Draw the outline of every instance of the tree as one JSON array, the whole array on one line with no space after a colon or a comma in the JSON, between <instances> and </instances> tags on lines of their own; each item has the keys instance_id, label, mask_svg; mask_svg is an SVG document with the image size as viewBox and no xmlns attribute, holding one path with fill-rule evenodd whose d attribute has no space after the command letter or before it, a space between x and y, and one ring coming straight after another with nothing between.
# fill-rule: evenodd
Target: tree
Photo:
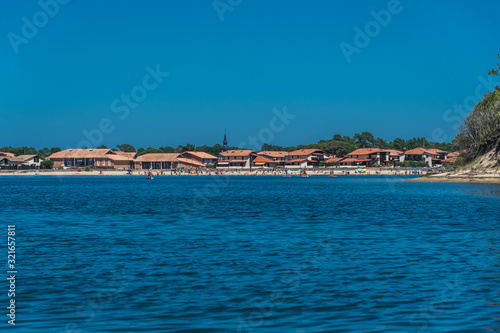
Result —
<instances>
[{"instance_id":1,"label":"tree","mask_svg":"<svg viewBox=\"0 0 500 333\"><path fill-rule=\"evenodd\" d=\"M97 149L108 149L108 147L104 145L100 145L102 146L97 147Z\"/></svg>"},{"instance_id":2,"label":"tree","mask_svg":"<svg viewBox=\"0 0 500 333\"><path fill-rule=\"evenodd\" d=\"M496 67L492 69L488 72L488 75L499 75L500 67L500 63L497 63L497 67ZM495 88L495 91L499 91L500 89L498 84ZM500 54L497 54L498 58L500 58Z\"/></svg>"},{"instance_id":3,"label":"tree","mask_svg":"<svg viewBox=\"0 0 500 333\"><path fill-rule=\"evenodd\" d=\"M361 133L355 133L354 138L359 149L360 148L364 148L371 147L373 146L374 138L373 134L369 132L365 131Z\"/></svg>"},{"instance_id":4,"label":"tree","mask_svg":"<svg viewBox=\"0 0 500 333\"><path fill-rule=\"evenodd\" d=\"M315 146L318 148L330 154L337 156L337 157L341 157L357 149L355 148L358 148L354 145L346 142L340 141L328 140L330 141L321 141Z\"/></svg>"},{"instance_id":5,"label":"tree","mask_svg":"<svg viewBox=\"0 0 500 333\"><path fill-rule=\"evenodd\" d=\"M390 148L389 147L389 144L384 140L378 137L374 139L373 146L377 148L386 149Z\"/></svg>"},{"instance_id":6,"label":"tree","mask_svg":"<svg viewBox=\"0 0 500 333\"><path fill-rule=\"evenodd\" d=\"M61 148L59 147L52 147L50 150L50 155L54 154L54 153L62 151L61 150Z\"/></svg>"},{"instance_id":7,"label":"tree","mask_svg":"<svg viewBox=\"0 0 500 333\"><path fill-rule=\"evenodd\" d=\"M40 153L34 148L32 147L23 147L15 148L8 146L10 147L6 147L0 148L0 151L5 152L13 153L15 155L35 155Z\"/></svg>"},{"instance_id":8,"label":"tree","mask_svg":"<svg viewBox=\"0 0 500 333\"><path fill-rule=\"evenodd\" d=\"M187 143L185 146L181 145L178 146L174 151L177 153L181 153L187 151L194 151L195 149L195 145Z\"/></svg>"},{"instance_id":9,"label":"tree","mask_svg":"<svg viewBox=\"0 0 500 333\"><path fill-rule=\"evenodd\" d=\"M222 146L219 144L215 144L215 145L211 147L206 145L196 147L196 151L203 152L210 154L214 156L218 156L219 153Z\"/></svg>"},{"instance_id":10,"label":"tree","mask_svg":"<svg viewBox=\"0 0 500 333\"><path fill-rule=\"evenodd\" d=\"M261 147L261 151L285 151L288 149L286 148L281 146L266 144L268 143L264 143Z\"/></svg>"},{"instance_id":11,"label":"tree","mask_svg":"<svg viewBox=\"0 0 500 333\"><path fill-rule=\"evenodd\" d=\"M144 150L144 148L142 151L138 152L138 155L142 155L152 153L163 153L163 151L159 149L150 147L148 147L148 148Z\"/></svg>"},{"instance_id":12,"label":"tree","mask_svg":"<svg viewBox=\"0 0 500 333\"><path fill-rule=\"evenodd\" d=\"M165 153L174 153L174 148L169 146L164 146L166 147L160 147L159 149L163 151Z\"/></svg>"},{"instance_id":13,"label":"tree","mask_svg":"<svg viewBox=\"0 0 500 333\"><path fill-rule=\"evenodd\" d=\"M395 138L390 144L391 148L402 151L406 150L406 142L404 139L400 138Z\"/></svg>"},{"instance_id":14,"label":"tree","mask_svg":"<svg viewBox=\"0 0 500 333\"><path fill-rule=\"evenodd\" d=\"M337 141L342 141L342 136L339 134L335 134L332 139L332 140Z\"/></svg>"},{"instance_id":15,"label":"tree","mask_svg":"<svg viewBox=\"0 0 500 333\"><path fill-rule=\"evenodd\" d=\"M45 160L41 162L40 161L40 165L41 167L52 168L54 164L54 161L50 160L46 159L48 160Z\"/></svg>"},{"instance_id":16,"label":"tree","mask_svg":"<svg viewBox=\"0 0 500 333\"><path fill-rule=\"evenodd\" d=\"M125 152L134 152L136 151L134 146L129 144L122 144L120 145L116 145L116 146L120 151Z\"/></svg>"},{"instance_id":17,"label":"tree","mask_svg":"<svg viewBox=\"0 0 500 333\"><path fill-rule=\"evenodd\" d=\"M50 150L48 147L46 147L38 151L38 154L41 156L46 157L50 155L51 155Z\"/></svg>"},{"instance_id":18,"label":"tree","mask_svg":"<svg viewBox=\"0 0 500 333\"><path fill-rule=\"evenodd\" d=\"M500 146L500 89L486 94L480 102L475 106L473 110L466 118L460 126L459 132L454 141L456 147L467 152L465 156L467 160L472 160L482 155L492 148Z\"/></svg>"}]
</instances>

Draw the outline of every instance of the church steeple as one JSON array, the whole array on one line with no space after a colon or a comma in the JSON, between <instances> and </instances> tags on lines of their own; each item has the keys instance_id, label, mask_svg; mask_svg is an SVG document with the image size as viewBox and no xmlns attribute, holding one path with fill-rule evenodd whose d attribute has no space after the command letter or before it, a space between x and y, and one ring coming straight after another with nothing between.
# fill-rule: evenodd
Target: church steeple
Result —
<instances>
[{"instance_id":1,"label":"church steeple","mask_svg":"<svg viewBox=\"0 0 500 333\"><path fill-rule=\"evenodd\" d=\"M228 142L226 134L226 129L224 132L223 146L221 148L221 152L224 152L229 150Z\"/></svg>"}]
</instances>

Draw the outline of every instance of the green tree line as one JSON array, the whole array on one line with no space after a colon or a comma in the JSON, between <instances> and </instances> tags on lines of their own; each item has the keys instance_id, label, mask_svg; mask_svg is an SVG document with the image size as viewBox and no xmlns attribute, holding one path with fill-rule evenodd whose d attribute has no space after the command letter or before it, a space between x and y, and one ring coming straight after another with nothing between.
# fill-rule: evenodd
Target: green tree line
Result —
<instances>
[{"instance_id":1,"label":"green tree line","mask_svg":"<svg viewBox=\"0 0 500 333\"><path fill-rule=\"evenodd\" d=\"M500 89L498 84L493 91L486 93L482 100L476 105L472 111L461 124L459 132L454 141L454 145L458 147L463 153L465 162L471 161L494 149L496 152L500 151ZM489 71L488 75L499 75L500 63L496 67ZM500 54L497 54L498 58L500 58Z\"/></svg>"},{"instance_id":2,"label":"green tree line","mask_svg":"<svg viewBox=\"0 0 500 333\"><path fill-rule=\"evenodd\" d=\"M337 134L333 135L332 139L328 140L321 140L317 143L305 145L300 145L292 147L284 147L265 144L262 146L262 150L292 151L297 149L318 148L324 151L337 156L342 156L360 148L373 148L392 149L404 151L419 147L426 148L436 148L451 152L454 148L452 143L430 141L423 137L414 138L407 140L401 138L397 138L389 142L381 138L375 136L369 132L365 131L360 133L356 133L353 137Z\"/></svg>"}]
</instances>

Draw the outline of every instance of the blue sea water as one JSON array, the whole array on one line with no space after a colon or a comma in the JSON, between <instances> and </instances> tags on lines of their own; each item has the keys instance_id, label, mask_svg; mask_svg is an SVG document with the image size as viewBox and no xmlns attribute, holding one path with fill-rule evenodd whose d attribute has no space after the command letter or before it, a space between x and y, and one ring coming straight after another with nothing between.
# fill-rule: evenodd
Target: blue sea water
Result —
<instances>
[{"instance_id":1,"label":"blue sea water","mask_svg":"<svg viewBox=\"0 0 500 333\"><path fill-rule=\"evenodd\" d=\"M140 177L39 177L0 177L0 195L2 226L6 237L8 224L16 224L16 327L11 328L4 313L0 329L22 332L396 332L492 332L500 330L500 185L410 182L403 176L361 176L292 178L270 176L156 177L153 181ZM5 281L1 307L6 314L8 283Z\"/></svg>"}]
</instances>

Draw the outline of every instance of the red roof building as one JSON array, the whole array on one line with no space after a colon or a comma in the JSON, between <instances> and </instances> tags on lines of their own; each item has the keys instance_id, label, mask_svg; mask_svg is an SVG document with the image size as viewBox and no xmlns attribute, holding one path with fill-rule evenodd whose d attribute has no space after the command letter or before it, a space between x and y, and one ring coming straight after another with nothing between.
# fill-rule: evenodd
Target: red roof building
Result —
<instances>
[{"instance_id":1,"label":"red roof building","mask_svg":"<svg viewBox=\"0 0 500 333\"><path fill-rule=\"evenodd\" d=\"M447 152L443 150L437 149L422 148L418 147L407 151L402 155L400 161L415 161L426 162L430 167L436 164L440 164L446 158Z\"/></svg>"},{"instance_id":2,"label":"red roof building","mask_svg":"<svg viewBox=\"0 0 500 333\"><path fill-rule=\"evenodd\" d=\"M288 157L285 163L287 167L296 168L305 168L317 166L319 162L327 160L330 156L328 154L319 149L309 148L311 149L301 149L289 152Z\"/></svg>"},{"instance_id":3,"label":"red roof building","mask_svg":"<svg viewBox=\"0 0 500 333\"><path fill-rule=\"evenodd\" d=\"M256 153L252 150L248 150L242 149L244 150L230 150L219 153L217 163L217 167L238 168L251 168L251 164L252 160L256 157Z\"/></svg>"}]
</instances>

